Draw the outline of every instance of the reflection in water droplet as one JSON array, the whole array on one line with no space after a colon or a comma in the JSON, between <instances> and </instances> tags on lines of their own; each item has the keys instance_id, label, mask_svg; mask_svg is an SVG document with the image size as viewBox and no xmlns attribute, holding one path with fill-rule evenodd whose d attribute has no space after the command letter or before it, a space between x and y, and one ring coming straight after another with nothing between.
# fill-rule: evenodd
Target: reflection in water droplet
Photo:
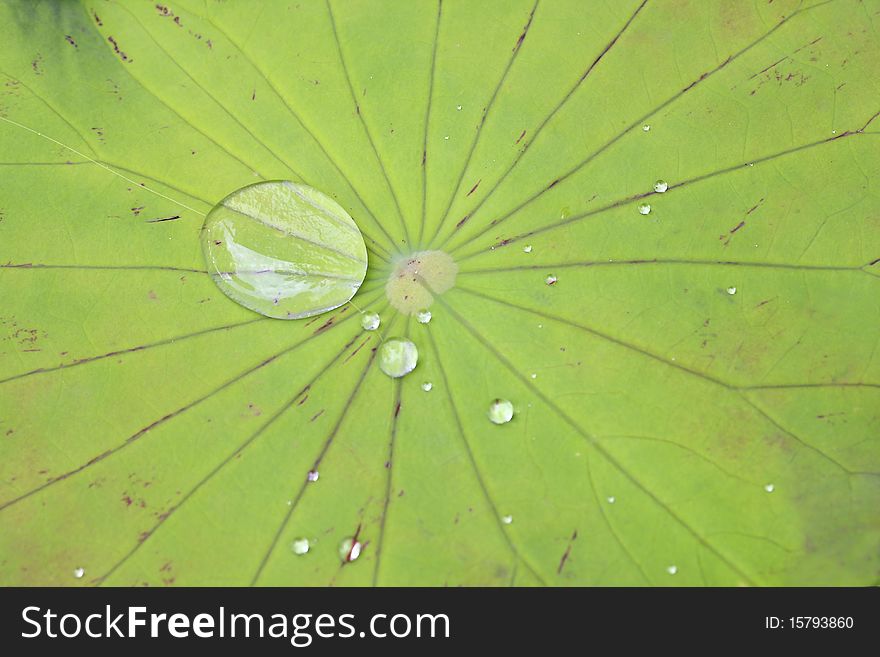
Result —
<instances>
[{"instance_id":1,"label":"reflection in water droplet","mask_svg":"<svg viewBox=\"0 0 880 657\"><path fill-rule=\"evenodd\" d=\"M651 211L651 206L652 205L645 203L638 205L638 210L640 214L645 215L649 214Z\"/></svg>"},{"instance_id":2,"label":"reflection in water droplet","mask_svg":"<svg viewBox=\"0 0 880 657\"><path fill-rule=\"evenodd\" d=\"M653 187L655 192L659 193L663 193L667 191L668 187L668 182L661 180L655 182Z\"/></svg>"},{"instance_id":3,"label":"reflection in water droplet","mask_svg":"<svg viewBox=\"0 0 880 657\"><path fill-rule=\"evenodd\" d=\"M428 392L432 390L433 386L434 385L430 382L425 381L421 386L421 387L423 391Z\"/></svg>"},{"instance_id":4,"label":"reflection in water droplet","mask_svg":"<svg viewBox=\"0 0 880 657\"><path fill-rule=\"evenodd\" d=\"M642 127L643 131L647 132L650 131L651 127L649 124L644 124Z\"/></svg>"},{"instance_id":5,"label":"reflection in water droplet","mask_svg":"<svg viewBox=\"0 0 880 657\"><path fill-rule=\"evenodd\" d=\"M387 375L393 378L399 378L413 371L418 363L418 350L415 344L409 340L401 338L393 338L385 341L379 349L379 368Z\"/></svg>"},{"instance_id":6,"label":"reflection in water droplet","mask_svg":"<svg viewBox=\"0 0 880 657\"><path fill-rule=\"evenodd\" d=\"M774 492L775 488L774 484L770 483L771 484L767 484L764 486L764 490L769 493Z\"/></svg>"},{"instance_id":7,"label":"reflection in water droplet","mask_svg":"<svg viewBox=\"0 0 880 657\"><path fill-rule=\"evenodd\" d=\"M504 524L511 524L513 521L513 516L511 515L506 515L501 518L501 519Z\"/></svg>"},{"instance_id":8,"label":"reflection in water droplet","mask_svg":"<svg viewBox=\"0 0 880 657\"><path fill-rule=\"evenodd\" d=\"M545 279L545 284L549 286L553 285L557 282L558 278L554 275L548 275Z\"/></svg>"},{"instance_id":9,"label":"reflection in water droplet","mask_svg":"<svg viewBox=\"0 0 880 657\"><path fill-rule=\"evenodd\" d=\"M674 575L678 572L677 566L673 565L671 565L667 567L667 571L670 575Z\"/></svg>"},{"instance_id":10,"label":"reflection in water droplet","mask_svg":"<svg viewBox=\"0 0 880 657\"><path fill-rule=\"evenodd\" d=\"M252 184L233 192L213 208L206 217L200 238L209 274L224 294L245 307L272 318L296 319L319 314L341 306L352 298L363 282L367 266L367 252L360 230L345 210L328 196L307 186L285 181L272 181Z\"/></svg>"},{"instance_id":11,"label":"reflection in water droplet","mask_svg":"<svg viewBox=\"0 0 880 657\"><path fill-rule=\"evenodd\" d=\"M609 504L613 504L616 502L616 498L613 496L608 496L606 499Z\"/></svg>"},{"instance_id":12,"label":"reflection in water droplet","mask_svg":"<svg viewBox=\"0 0 880 657\"><path fill-rule=\"evenodd\" d=\"M419 323L426 324L430 322L432 318L432 314L431 311L425 309L418 312L417 319Z\"/></svg>"},{"instance_id":13,"label":"reflection in water droplet","mask_svg":"<svg viewBox=\"0 0 880 657\"><path fill-rule=\"evenodd\" d=\"M523 247L523 252L526 253L531 253L532 251L532 247L531 245L527 245Z\"/></svg>"},{"instance_id":14,"label":"reflection in water droplet","mask_svg":"<svg viewBox=\"0 0 880 657\"><path fill-rule=\"evenodd\" d=\"M84 568L81 567L74 569L73 574L75 578L80 579L84 576L85 572Z\"/></svg>"},{"instance_id":15,"label":"reflection in water droplet","mask_svg":"<svg viewBox=\"0 0 880 657\"><path fill-rule=\"evenodd\" d=\"M363 315L361 319L361 325L364 330L371 331L376 330L380 326L381 320L379 314L374 312L368 312Z\"/></svg>"},{"instance_id":16,"label":"reflection in water droplet","mask_svg":"<svg viewBox=\"0 0 880 657\"><path fill-rule=\"evenodd\" d=\"M360 542L353 538L348 538L343 540L339 548L339 555L343 562L347 563L355 561L360 556L363 546Z\"/></svg>"},{"instance_id":17,"label":"reflection in water droplet","mask_svg":"<svg viewBox=\"0 0 880 657\"><path fill-rule=\"evenodd\" d=\"M303 555L309 552L310 546L310 541L306 538L301 538L293 541L291 548L294 554L299 555Z\"/></svg>"},{"instance_id":18,"label":"reflection in water droplet","mask_svg":"<svg viewBox=\"0 0 880 657\"><path fill-rule=\"evenodd\" d=\"M726 290L729 295L735 295L737 291L737 288L735 287L728 287L727 290Z\"/></svg>"},{"instance_id":19,"label":"reflection in water droplet","mask_svg":"<svg viewBox=\"0 0 880 657\"><path fill-rule=\"evenodd\" d=\"M318 481L319 477L320 476L318 471L314 470L310 470L307 476L307 480L310 482L314 482Z\"/></svg>"},{"instance_id":20,"label":"reflection in water droplet","mask_svg":"<svg viewBox=\"0 0 880 657\"><path fill-rule=\"evenodd\" d=\"M488 411L488 416L491 421L496 424L503 424L508 422L512 419L514 412L513 404L510 401L501 399L496 399L491 404Z\"/></svg>"}]
</instances>

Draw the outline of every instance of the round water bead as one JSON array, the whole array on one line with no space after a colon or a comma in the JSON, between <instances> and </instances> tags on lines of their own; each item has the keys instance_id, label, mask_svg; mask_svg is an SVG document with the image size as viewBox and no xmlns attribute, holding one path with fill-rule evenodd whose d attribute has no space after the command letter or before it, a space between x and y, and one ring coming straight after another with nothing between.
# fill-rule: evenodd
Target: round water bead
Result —
<instances>
[{"instance_id":1,"label":"round water bead","mask_svg":"<svg viewBox=\"0 0 880 657\"><path fill-rule=\"evenodd\" d=\"M376 330L380 325L381 319L378 313L372 312L368 312L363 315L361 319L361 325L364 330L371 331Z\"/></svg>"},{"instance_id":2,"label":"round water bead","mask_svg":"<svg viewBox=\"0 0 880 657\"><path fill-rule=\"evenodd\" d=\"M378 357L380 370L392 378L398 378L406 375L414 370L418 361L418 349L412 341L401 338L392 338L385 341L380 348Z\"/></svg>"},{"instance_id":3,"label":"round water bead","mask_svg":"<svg viewBox=\"0 0 880 657\"><path fill-rule=\"evenodd\" d=\"M269 181L246 186L230 194L212 209L206 217L200 237L209 274L224 294L245 307L269 317L284 319L297 319L322 313L341 306L352 298L363 282L367 267L367 253L362 234L353 220L341 206L320 191L288 181Z\"/></svg>"},{"instance_id":4,"label":"round water bead","mask_svg":"<svg viewBox=\"0 0 880 657\"><path fill-rule=\"evenodd\" d=\"M495 399L490 405L488 412L488 416L491 421L496 424L503 424L508 422L512 419L514 412L513 404L510 401L501 399Z\"/></svg>"}]
</instances>

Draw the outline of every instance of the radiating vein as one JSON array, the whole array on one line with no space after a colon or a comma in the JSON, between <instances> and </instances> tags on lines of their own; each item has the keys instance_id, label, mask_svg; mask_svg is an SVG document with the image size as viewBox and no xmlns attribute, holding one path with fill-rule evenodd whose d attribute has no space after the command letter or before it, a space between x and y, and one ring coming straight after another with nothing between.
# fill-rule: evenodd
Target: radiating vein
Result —
<instances>
[{"instance_id":1,"label":"radiating vein","mask_svg":"<svg viewBox=\"0 0 880 657\"><path fill-rule=\"evenodd\" d=\"M355 335L332 357L308 383L301 388L261 425L203 477L173 505L159 517L158 521L143 535L131 549L104 574L97 581L102 583L134 556L165 522L187 502L191 499L212 479L226 466L240 455L288 411L292 408L295 404L345 353L352 346L359 336Z\"/></svg>"},{"instance_id":2,"label":"radiating vein","mask_svg":"<svg viewBox=\"0 0 880 657\"><path fill-rule=\"evenodd\" d=\"M533 567L519 551L502 524L501 515L490 493L478 466L469 442L456 404L450 391L450 385L439 349L431 331L427 331L428 336L442 380L442 385L450 405L458 434L461 438L463 446L473 473L492 515L495 526L507 545L515 559L522 562L542 585L547 586L546 582L539 572Z\"/></svg>"},{"instance_id":3,"label":"radiating vein","mask_svg":"<svg viewBox=\"0 0 880 657\"><path fill-rule=\"evenodd\" d=\"M575 83L550 112L539 124L522 146L509 166L493 184L472 209L466 213L465 217L473 217L476 213L497 190L508 176L519 163L531 146L537 139L546 126L568 102L601 61L611 50L648 2L648 0L642 0L631 16L627 19L622 27L590 64ZM438 248L443 248L455 233L451 232Z\"/></svg>"},{"instance_id":4,"label":"radiating vein","mask_svg":"<svg viewBox=\"0 0 880 657\"><path fill-rule=\"evenodd\" d=\"M469 167L484 126L493 107L496 99L516 59L527 36L539 4L540 0L535 1L524 27L498 82L495 87L487 105L483 110L479 121L464 164L460 172L446 208L441 215L434 232L428 243L433 243L436 239L447 219L455 198L461 190L464 177Z\"/></svg>"},{"instance_id":5,"label":"radiating vein","mask_svg":"<svg viewBox=\"0 0 880 657\"><path fill-rule=\"evenodd\" d=\"M445 249L453 254L466 243L470 243L537 200L546 192L567 180L637 127L707 80L756 46L764 41L794 17L808 9L797 10L783 19L763 35L694 80L661 103L630 123L622 130L577 164L557 176L540 190L521 202L505 214L484 226L474 235L469 236L467 241L455 247Z\"/></svg>"},{"instance_id":6,"label":"radiating vein","mask_svg":"<svg viewBox=\"0 0 880 657\"><path fill-rule=\"evenodd\" d=\"M602 446L593 435L587 432L546 395L532 385L529 380L520 373L516 367L440 296L436 300L448 311L453 318L493 355L516 378L531 389L542 402L570 426L609 463L689 533L701 544L709 550L748 583L753 583L752 578L745 573L739 565L713 545L670 506L640 481L615 457Z\"/></svg>"},{"instance_id":7,"label":"radiating vein","mask_svg":"<svg viewBox=\"0 0 880 657\"><path fill-rule=\"evenodd\" d=\"M357 115L363 127L373 153L384 177L386 184L394 203L403 231L405 242L411 248L411 243L406 222L397 196L387 172L386 168L380 156L371 132L360 110L360 106L357 100L347 63L344 56L336 25L334 14L329 0L325 0L333 35L342 67L345 75L352 102L355 106Z\"/></svg>"}]
</instances>

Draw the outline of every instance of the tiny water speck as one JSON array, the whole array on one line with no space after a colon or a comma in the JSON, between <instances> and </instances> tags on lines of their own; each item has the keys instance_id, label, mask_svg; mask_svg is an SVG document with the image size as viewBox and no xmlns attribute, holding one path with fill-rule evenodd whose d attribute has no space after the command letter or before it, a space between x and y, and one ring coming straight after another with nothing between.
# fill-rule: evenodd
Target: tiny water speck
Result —
<instances>
[{"instance_id":1,"label":"tiny water speck","mask_svg":"<svg viewBox=\"0 0 880 657\"><path fill-rule=\"evenodd\" d=\"M291 548L294 554L299 555L303 555L309 552L310 548L310 541L306 538L301 538L293 541Z\"/></svg>"},{"instance_id":2,"label":"tiny water speck","mask_svg":"<svg viewBox=\"0 0 880 657\"><path fill-rule=\"evenodd\" d=\"M666 571L671 575L675 575L678 571L677 566L673 565L671 565L667 567Z\"/></svg>"},{"instance_id":3,"label":"tiny water speck","mask_svg":"<svg viewBox=\"0 0 880 657\"><path fill-rule=\"evenodd\" d=\"M319 477L319 472L315 470L312 470L308 472L307 479L309 482L314 482L318 481Z\"/></svg>"},{"instance_id":4,"label":"tiny water speck","mask_svg":"<svg viewBox=\"0 0 880 657\"><path fill-rule=\"evenodd\" d=\"M343 540L339 549L339 555L343 562L353 562L359 557L363 547L361 543L353 538L348 538Z\"/></svg>"},{"instance_id":5,"label":"tiny water speck","mask_svg":"<svg viewBox=\"0 0 880 657\"><path fill-rule=\"evenodd\" d=\"M84 576L85 572L84 568L81 567L74 569L73 574L75 578L80 579Z\"/></svg>"},{"instance_id":6,"label":"tiny water speck","mask_svg":"<svg viewBox=\"0 0 880 657\"><path fill-rule=\"evenodd\" d=\"M726 290L729 295L735 295L737 291L737 288L735 287L728 287L727 290Z\"/></svg>"},{"instance_id":7,"label":"tiny water speck","mask_svg":"<svg viewBox=\"0 0 880 657\"><path fill-rule=\"evenodd\" d=\"M456 108L457 111L461 111L462 109L462 105L457 105Z\"/></svg>"},{"instance_id":8,"label":"tiny water speck","mask_svg":"<svg viewBox=\"0 0 880 657\"><path fill-rule=\"evenodd\" d=\"M513 516L511 515L506 515L501 518L501 519L504 524L511 524L513 521Z\"/></svg>"},{"instance_id":9,"label":"tiny water speck","mask_svg":"<svg viewBox=\"0 0 880 657\"><path fill-rule=\"evenodd\" d=\"M364 314L361 320L361 325L364 330L371 331L376 330L380 326L381 320L379 314L374 312L370 312Z\"/></svg>"},{"instance_id":10,"label":"tiny water speck","mask_svg":"<svg viewBox=\"0 0 880 657\"><path fill-rule=\"evenodd\" d=\"M409 340L401 338L392 338L384 342L379 351L379 366L382 372L393 378L400 378L413 371L418 363L418 350L415 344Z\"/></svg>"},{"instance_id":11,"label":"tiny water speck","mask_svg":"<svg viewBox=\"0 0 880 657\"><path fill-rule=\"evenodd\" d=\"M764 490L769 493L774 492L775 488L774 484L770 483L771 484L767 484L764 486Z\"/></svg>"},{"instance_id":12,"label":"tiny water speck","mask_svg":"<svg viewBox=\"0 0 880 657\"><path fill-rule=\"evenodd\" d=\"M655 192L660 193L665 193L668 189L668 183L663 180L659 180L655 182L653 187Z\"/></svg>"},{"instance_id":13,"label":"tiny water speck","mask_svg":"<svg viewBox=\"0 0 880 657\"><path fill-rule=\"evenodd\" d=\"M642 130L645 132L647 132L651 130L651 126L649 124L645 124L642 126Z\"/></svg>"},{"instance_id":14,"label":"tiny water speck","mask_svg":"<svg viewBox=\"0 0 880 657\"><path fill-rule=\"evenodd\" d=\"M537 374L535 373L531 373L530 376L531 379L535 379L537 378Z\"/></svg>"},{"instance_id":15,"label":"tiny water speck","mask_svg":"<svg viewBox=\"0 0 880 657\"><path fill-rule=\"evenodd\" d=\"M449 136L447 135L448 136L444 136L444 140L449 140Z\"/></svg>"},{"instance_id":16,"label":"tiny water speck","mask_svg":"<svg viewBox=\"0 0 880 657\"><path fill-rule=\"evenodd\" d=\"M418 312L417 319L419 323L426 324L430 322L432 318L432 314L431 311L425 309Z\"/></svg>"},{"instance_id":17,"label":"tiny water speck","mask_svg":"<svg viewBox=\"0 0 880 657\"><path fill-rule=\"evenodd\" d=\"M523 252L526 253L531 253L532 249L532 247L531 245L527 245L523 247Z\"/></svg>"},{"instance_id":18,"label":"tiny water speck","mask_svg":"<svg viewBox=\"0 0 880 657\"><path fill-rule=\"evenodd\" d=\"M609 504L613 504L616 502L616 498L613 496L608 496L606 499Z\"/></svg>"},{"instance_id":19,"label":"tiny water speck","mask_svg":"<svg viewBox=\"0 0 880 657\"><path fill-rule=\"evenodd\" d=\"M430 382L426 382L422 383L421 387L423 391L428 392L432 390L433 386L434 385Z\"/></svg>"},{"instance_id":20,"label":"tiny water speck","mask_svg":"<svg viewBox=\"0 0 880 657\"><path fill-rule=\"evenodd\" d=\"M549 286L553 285L557 282L558 278L554 275L548 275L545 279L545 284Z\"/></svg>"},{"instance_id":21,"label":"tiny water speck","mask_svg":"<svg viewBox=\"0 0 880 657\"><path fill-rule=\"evenodd\" d=\"M512 419L514 412L513 404L510 401L501 399L495 399L490 405L488 412L488 416L491 421L496 424L504 424L508 422Z\"/></svg>"},{"instance_id":22,"label":"tiny water speck","mask_svg":"<svg viewBox=\"0 0 880 657\"><path fill-rule=\"evenodd\" d=\"M643 215L648 215L651 211L651 205L646 203L645 203L638 205L638 212Z\"/></svg>"}]
</instances>

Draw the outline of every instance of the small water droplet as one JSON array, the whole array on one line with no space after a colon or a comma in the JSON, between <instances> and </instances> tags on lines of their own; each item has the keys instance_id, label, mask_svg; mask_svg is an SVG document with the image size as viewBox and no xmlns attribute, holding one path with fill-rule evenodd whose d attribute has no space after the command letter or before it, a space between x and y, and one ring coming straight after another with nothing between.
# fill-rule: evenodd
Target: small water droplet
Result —
<instances>
[{"instance_id":1,"label":"small water droplet","mask_svg":"<svg viewBox=\"0 0 880 657\"><path fill-rule=\"evenodd\" d=\"M501 518L501 519L504 524L511 524L513 521L513 516L511 515L506 515Z\"/></svg>"},{"instance_id":2,"label":"small water droplet","mask_svg":"<svg viewBox=\"0 0 880 657\"><path fill-rule=\"evenodd\" d=\"M501 399L495 399L490 405L488 412L488 416L491 421L496 424L504 424L508 422L512 419L514 412L513 404L510 401Z\"/></svg>"},{"instance_id":3,"label":"small water droplet","mask_svg":"<svg viewBox=\"0 0 880 657\"><path fill-rule=\"evenodd\" d=\"M671 565L667 567L666 571L671 575L675 575L678 571L677 566L673 565Z\"/></svg>"},{"instance_id":4,"label":"small water droplet","mask_svg":"<svg viewBox=\"0 0 880 657\"><path fill-rule=\"evenodd\" d=\"M384 342L379 351L379 368L387 375L393 378L398 378L406 375L414 370L418 361L418 350L415 344L409 340L401 338L392 338Z\"/></svg>"},{"instance_id":5,"label":"small water droplet","mask_svg":"<svg viewBox=\"0 0 880 657\"><path fill-rule=\"evenodd\" d=\"M307 476L307 480L310 482L314 482L318 481L320 475L318 471L314 470L310 470Z\"/></svg>"},{"instance_id":6,"label":"small water droplet","mask_svg":"<svg viewBox=\"0 0 880 657\"><path fill-rule=\"evenodd\" d=\"M531 245L527 245L523 247L523 252L526 253L531 253L532 251L532 247Z\"/></svg>"},{"instance_id":7,"label":"small water droplet","mask_svg":"<svg viewBox=\"0 0 880 657\"><path fill-rule=\"evenodd\" d=\"M773 492L775 489L775 485L771 483L764 485L764 490L769 493Z\"/></svg>"},{"instance_id":8,"label":"small water droplet","mask_svg":"<svg viewBox=\"0 0 880 657\"><path fill-rule=\"evenodd\" d=\"M571 213L570 207L566 206L561 209L560 214L560 219L565 219L569 217Z\"/></svg>"},{"instance_id":9,"label":"small water droplet","mask_svg":"<svg viewBox=\"0 0 880 657\"><path fill-rule=\"evenodd\" d=\"M78 579L80 579L84 576L85 572L84 568L80 567L77 567L73 572L74 577Z\"/></svg>"},{"instance_id":10,"label":"small water droplet","mask_svg":"<svg viewBox=\"0 0 880 657\"><path fill-rule=\"evenodd\" d=\"M461 111L462 109L462 104L461 106L460 104L456 106L457 111Z\"/></svg>"},{"instance_id":11,"label":"small water droplet","mask_svg":"<svg viewBox=\"0 0 880 657\"><path fill-rule=\"evenodd\" d=\"M613 504L616 502L616 498L613 496L608 496L606 499L609 504Z\"/></svg>"},{"instance_id":12,"label":"small water droplet","mask_svg":"<svg viewBox=\"0 0 880 657\"><path fill-rule=\"evenodd\" d=\"M417 319L419 323L426 324L430 322L432 318L432 312L426 309L418 312Z\"/></svg>"},{"instance_id":13,"label":"small water droplet","mask_svg":"<svg viewBox=\"0 0 880 657\"><path fill-rule=\"evenodd\" d=\"M380 326L381 320L379 314L374 312L365 313L361 319L361 325L364 330L371 331L376 330Z\"/></svg>"},{"instance_id":14,"label":"small water droplet","mask_svg":"<svg viewBox=\"0 0 880 657\"><path fill-rule=\"evenodd\" d=\"M727 290L726 290L729 295L735 295L737 291L737 288L735 287L728 287Z\"/></svg>"},{"instance_id":15,"label":"small water droplet","mask_svg":"<svg viewBox=\"0 0 880 657\"><path fill-rule=\"evenodd\" d=\"M838 132L835 130L830 131L833 133L831 134L835 134Z\"/></svg>"},{"instance_id":16,"label":"small water droplet","mask_svg":"<svg viewBox=\"0 0 880 657\"><path fill-rule=\"evenodd\" d=\"M347 563L355 561L360 556L363 546L361 543L354 538L348 538L343 540L339 548L339 554L342 561Z\"/></svg>"},{"instance_id":17,"label":"small water droplet","mask_svg":"<svg viewBox=\"0 0 880 657\"><path fill-rule=\"evenodd\" d=\"M449 140L450 137L447 134L445 137L444 135L444 140Z\"/></svg>"},{"instance_id":18,"label":"small water droplet","mask_svg":"<svg viewBox=\"0 0 880 657\"><path fill-rule=\"evenodd\" d=\"M535 379L537 378L537 374L535 373L531 373L530 376L531 379Z\"/></svg>"},{"instance_id":19,"label":"small water droplet","mask_svg":"<svg viewBox=\"0 0 880 657\"><path fill-rule=\"evenodd\" d=\"M427 381L423 383L422 383L421 387L423 391L428 392L432 390L433 386L432 382Z\"/></svg>"},{"instance_id":20,"label":"small water droplet","mask_svg":"<svg viewBox=\"0 0 880 657\"><path fill-rule=\"evenodd\" d=\"M544 328L543 327L543 324L540 324L540 323L536 326L540 329Z\"/></svg>"},{"instance_id":21,"label":"small water droplet","mask_svg":"<svg viewBox=\"0 0 880 657\"><path fill-rule=\"evenodd\" d=\"M557 282L558 278L554 275L548 275L545 279L545 284L549 286L553 285Z\"/></svg>"},{"instance_id":22,"label":"small water droplet","mask_svg":"<svg viewBox=\"0 0 880 657\"><path fill-rule=\"evenodd\" d=\"M660 193L665 193L668 189L668 183L663 180L659 180L655 182L653 187L655 192Z\"/></svg>"},{"instance_id":23,"label":"small water droplet","mask_svg":"<svg viewBox=\"0 0 880 657\"><path fill-rule=\"evenodd\" d=\"M638 205L638 212L643 215L648 215L651 211L651 205L646 203L645 203Z\"/></svg>"},{"instance_id":24,"label":"small water droplet","mask_svg":"<svg viewBox=\"0 0 880 657\"><path fill-rule=\"evenodd\" d=\"M645 124L642 126L642 130L646 132L650 131L651 130L651 126L649 124Z\"/></svg>"},{"instance_id":25,"label":"small water droplet","mask_svg":"<svg viewBox=\"0 0 880 657\"><path fill-rule=\"evenodd\" d=\"M294 554L299 555L303 555L309 552L310 546L310 541L306 538L301 538L293 541L291 548Z\"/></svg>"}]
</instances>

